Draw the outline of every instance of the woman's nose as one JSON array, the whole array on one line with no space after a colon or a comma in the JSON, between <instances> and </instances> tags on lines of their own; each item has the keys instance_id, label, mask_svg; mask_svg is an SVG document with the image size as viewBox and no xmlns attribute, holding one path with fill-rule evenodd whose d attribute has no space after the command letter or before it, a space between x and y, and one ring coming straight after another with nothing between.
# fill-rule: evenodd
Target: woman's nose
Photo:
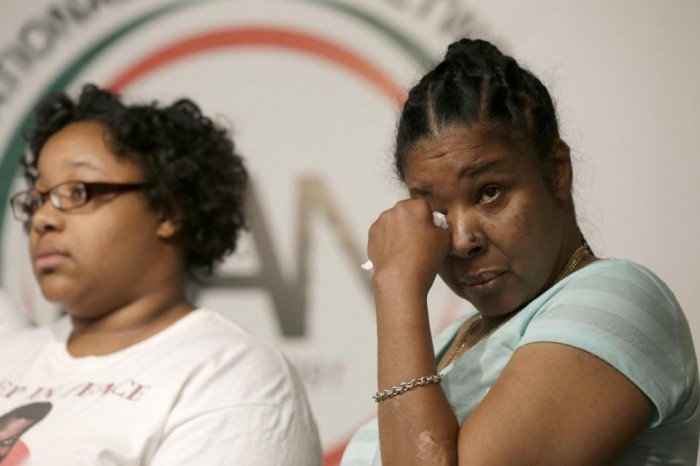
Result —
<instances>
[{"instance_id":1,"label":"woman's nose","mask_svg":"<svg viewBox=\"0 0 700 466\"><path fill-rule=\"evenodd\" d=\"M62 219L63 213L59 210L49 201L42 204L33 214L30 220L30 229L40 234L43 234L49 231L55 231L61 228L63 221Z\"/></svg>"},{"instance_id":2,"label":"woman's nose","mask_svg":"<svg viewBox=\"0 0 700 466\"><path fill-rule=\"evenodd\" d=\"M486 247L486 238L477 220L473 215L466 214L460 214L448 215L448 220L451 230L451 249L450 254L459 257L473 257L485 251Z\"/></svg>"}]
</instances>

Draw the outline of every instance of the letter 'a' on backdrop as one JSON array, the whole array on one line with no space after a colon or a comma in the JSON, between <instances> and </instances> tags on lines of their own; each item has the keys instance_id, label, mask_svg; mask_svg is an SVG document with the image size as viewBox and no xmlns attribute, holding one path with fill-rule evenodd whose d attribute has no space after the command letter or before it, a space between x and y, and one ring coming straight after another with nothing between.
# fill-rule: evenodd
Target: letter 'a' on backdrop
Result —
<instances>
[{"instance_id":1,"label":"letter 'a' on backdrop","mask_svg":"<svg viewBox=\"0 0 700 466\"><path fill-rule=\"evenodd\" d=\"M191 287L198 303L219 310L257 335L281 347L299 369L307 387L323 441L326 465L336 465L349 435L375 412L371 394L376 390L375 331L369 273L359 268L365 257L367 229L379 213L405 195L392 173L391 151L396 115L408 88L442 53L455 36L484 36L517 55L546 81L558 102L564 135L576 155L578 211L591 244L602 255L631 258L656 270L671 285L694 325L700 301L692 287L693 267L700 256L698 223L679 212L695 211L689 204L700 192L694 181L700 170L700 143L694 135L698 122L690 102L700 101L700 59L688 64L692 44L700 43L695 22L700 16L700 7L688 0L661 7L650 0L578 5L556 2L472 2L453 0L93 0L7 0L0 5L0 285L28 309L36 322L53 320L60 311L43 300L33 279L21 226L12 221L7 200L23 183L16 174L20 154L26 149L21 134L39 97L54 90L75 90L88 81L112 87L133 99L170 101L188 95L229 128L253 175L250 229L236 255L227 261L206 287ZM458 302L440 282L430 294L432 327L437 331L471 306ZM655 116L674 115L665 122Z\"/></svg>"}]
</instances>

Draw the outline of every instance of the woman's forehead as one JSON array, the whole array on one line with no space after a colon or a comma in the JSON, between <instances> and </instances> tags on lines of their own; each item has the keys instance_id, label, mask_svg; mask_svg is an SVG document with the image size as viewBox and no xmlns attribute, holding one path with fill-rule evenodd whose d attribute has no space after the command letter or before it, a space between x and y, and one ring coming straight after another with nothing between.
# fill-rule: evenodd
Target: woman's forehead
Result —
<instances>
[{"instance_id":1,"label":"woman's forehead","mask_svg":"<svg viewBox=\"0 0 700 466\"><path fill-rule=\"evenodd\" d=\"M85 174L89 176L96 175L118 176L123 175L141 175L141 169L130 158L117 155L110 147L107 130L102 124L94 122L79 122L68 125L50 137L46 142L39 156L37 165L38 173L37 181L46 179L58 175L73 173Z\"/></svg>"},{"instance_id":2,"label":"woman's forehead","mask_svg":"<svg viewBox=\"0 0 700 466\"><path fill-rule=\"evenodd\" d=\"M406 155L405 170L407 184L411 181L417 182L423 177L446 176L450 175L459 177L464 176L474 177L487 171L495 169L502 169L517 165L521 165L526 157L515 143L503 137L498 137L482 131L453 130L422 140Z\"/></svg>"}]
</instances>

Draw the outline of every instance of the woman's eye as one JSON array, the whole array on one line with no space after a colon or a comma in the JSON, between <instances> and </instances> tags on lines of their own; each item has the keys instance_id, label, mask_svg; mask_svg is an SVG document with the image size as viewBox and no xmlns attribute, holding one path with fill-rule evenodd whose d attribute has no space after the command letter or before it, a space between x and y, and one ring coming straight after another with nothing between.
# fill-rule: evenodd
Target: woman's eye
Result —
<instances>
[{"instance_id":1,"label":"woman's eye","mask_svg":"<svg viewBox=\"0 0 700 466\"><path fill-rule=\"evenodd\" d=\"M69 194L70 198L75 200L84 198L86 193L84 187L79 185L78 185L71 187Z\"/></svg>"},{"instance_id":2,"label":"woman's eye","mask_svg":"<svg viewBox=\"0 0 700 466\"><path fill-rule=\"evenodd\" d=\"M500 188L494 185L490 185L492 186L488 186L481 190L479 201L481 203L485 203L489 202L493 200L498 196L500 192Z\"/></svg>"}]
</instances>

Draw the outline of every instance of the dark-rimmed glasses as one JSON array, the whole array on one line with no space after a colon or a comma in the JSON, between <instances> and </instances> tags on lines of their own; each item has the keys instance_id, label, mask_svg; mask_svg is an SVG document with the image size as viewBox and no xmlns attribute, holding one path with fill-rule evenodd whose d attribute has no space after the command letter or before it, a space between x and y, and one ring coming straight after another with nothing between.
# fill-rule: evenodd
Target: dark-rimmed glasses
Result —
<instances>
[{"instance_id":1,"label":"dark-rimmed glasses","mask_svg":"<svg viewBox=\"0 0 700 466\"><path fill-rule=\"evenodd\" d=\"M151 185L147 183L118 183L96 182L66 181L44 192L34 189L18 192L11 197L10 202L13 214L16 219L23 222L29 222L36 211L49 199L55 208L62 211L72 210L87 204L93 197L106 194L121 193L143 189Z\"/></svg>"}]
</instances>

